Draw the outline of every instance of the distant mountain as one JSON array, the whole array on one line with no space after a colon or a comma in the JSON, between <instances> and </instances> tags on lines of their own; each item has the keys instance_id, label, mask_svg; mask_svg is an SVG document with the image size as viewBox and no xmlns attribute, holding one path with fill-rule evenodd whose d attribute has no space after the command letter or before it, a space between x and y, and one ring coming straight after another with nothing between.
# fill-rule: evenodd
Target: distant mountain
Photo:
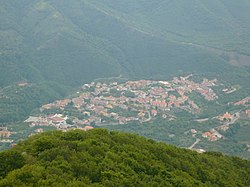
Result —
<instances>
[{"instance_id":1,"label":"distant mountain","mask_svg":"<svg viewBox=\"0 0 250 187\"><path fill-rule=\"evenodd\" d=\"M250 50L249 35L250 37L250 5L249 1L241 0L236 2L232 0L212 0L208 1L194 0L187 1L175 0L177 1L168 0L146 1L148 0L132 1L132 0L124 2L109 0L100 1L96 0L90 1L97 7L104 7L106 12L109 12L118 17L124 22L129 23L134 26L143 31L177 42L186 41L201 44L208 46L231 50L236 50L240 52L244 52L249 54Z\"/></svg>"},{"instance_id":2,"label":"distant mountain","mask_svg":"<svg viewBox=\"0 0 250 187\"><path fill-rule=\"evenodd\" d=\"M96 78L122 75L131 78L151 78L156 76L168 76L179 71L219 72L227 66L227 60L219 55L194 44L202 45L250 54L250 43L249 39L250 33L250 10L250 3L246 1L221 0L203 1L192 0L187 2L164 0L151 1L145 0L127 1L103 0L78 0L70 1L48 0L32 0L14 1L1 0L0 37L1 44L0 51L1 58L0 71L0 86L5 86L21 80L27 80L33 82L37 82L50 80L66 85L78 85L83 82L91 81Z\"/></svg>"},{"instance_id":3,"label":"distant mountain","mask_svg":"<svg viewBox=\"0 0 250 187\"><path fill-rule=\"evenodd\" d=\"M249 174L250 170L250 162L236 157L226 157L219 153L208 153L200 154L189 150L177 148L172 146L150 140L134 135L99 129L84 132L79 130L71 131L65 133L58 131L53 131L34 136L20 143L13 149L0 153L0 186L102 186L186 186L248 186L250 182Z\"/></svg>"}]
</instances>

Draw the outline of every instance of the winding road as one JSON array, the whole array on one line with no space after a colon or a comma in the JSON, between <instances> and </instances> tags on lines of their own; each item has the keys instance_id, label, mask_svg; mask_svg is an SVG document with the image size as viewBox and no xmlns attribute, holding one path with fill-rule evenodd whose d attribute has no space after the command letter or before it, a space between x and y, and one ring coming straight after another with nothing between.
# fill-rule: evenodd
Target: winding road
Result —
<instances>
[{"instance_id":1,"label":"winding road","mask_svg":"<svg viewBox=\"0 0 250 187\"><path fill-rule=\"evenodd\" d=\"M193 149L194 146L200 142L200 139L198 138L196 138L196 141L189 147L187 148L189 149Z\"/></svg>"}]
</instances>

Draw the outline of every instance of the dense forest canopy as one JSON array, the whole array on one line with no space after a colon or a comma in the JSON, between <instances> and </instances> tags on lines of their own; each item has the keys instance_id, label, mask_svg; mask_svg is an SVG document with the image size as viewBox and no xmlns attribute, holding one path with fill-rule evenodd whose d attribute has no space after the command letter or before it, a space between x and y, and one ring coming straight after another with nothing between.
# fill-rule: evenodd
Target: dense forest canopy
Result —
<instances>
[{"instance_id":1,"label":"dense forest canopy","mask_svg":"<svg viewBox=\"0 0 250 187\"><path fill-rule=\"evenodd\" d=\"M236 157L230 157L224 156L220 153L214 153L210 152L202 154L160 143L135 135L101 129L94 129L96 130L84 131L76 130L67 132L53 131L48 132L34 136L20 143L15 148L0 153L0 186L105 186L181 186L185 187L190 186L248 186L250 182L249 174L250 170L250 162Z\"/></svg>"}]
</instances>

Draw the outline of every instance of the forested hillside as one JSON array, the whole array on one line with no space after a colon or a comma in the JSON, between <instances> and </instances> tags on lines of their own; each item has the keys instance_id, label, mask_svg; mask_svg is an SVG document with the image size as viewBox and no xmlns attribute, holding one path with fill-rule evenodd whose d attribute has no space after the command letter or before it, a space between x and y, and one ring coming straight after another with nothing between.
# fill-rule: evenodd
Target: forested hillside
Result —
<instances>
[{"instance_id":1,"label":"forested hillside","mask_svg":"<svg viewBox=\"0 0 250 187\"><path fill-rule=\"evenodd\" d=\"M0 0L0 86L1 92L21 81L30 83L37 87L43 85L48 88L47 93L43 92L36 99L47 97L43 103L60 98L68 93L66 88L71 89L98 78L109 77L124 77L130 79L157 79L168 78L173 75L189 72L218 75L227 80L235 80L230 76L232 72L237 72L237 79L249 77L249 68L236 67L229 64L244 65L249 65L250 43L250 19L250 3L245 0L236 1L230 0L215 0L209 1L191 0L187 2L180 1L160 0L153 1L141 0L118 1L114 0L76 0L70 1L62 0ZM23 115L9 108L1 108L4 120L13 115ZM56 90L50 82L54 82L64 93L55 95ZM0 97L3 106L11 105L4 98ZM31 111L38 105L33 105L26 113ZM28 93L23 97L29 97ZM12 121L11 119L3 122Z\"/></svg>"},{"instance_id":2,"label":"forested hillside","mask_svg":"<svg viewBox=\"0 0 250 187\"><path fill-rule=\"evenodd\" d=\"M25 86L11 85L0 89L0 124L3 124L7 122L12 122L24 120L26 116L30 114L32 110L40 107L44 103L50 102L55 100L66 96L67 90L71 87L65 87L58 84L54 82L41 82L43 83L31 84Z\"/></svg>"},{"instance_id":3,"label":"forested hillside","mask_svg":"<svg viewBox=\"0 0 250 187\"><path fill-rule=\"evenodd\" d=\"M141 135L174 144L183 147L187 147L199 140L187 133L191 129L199 130L198 138L203 138L197 147L217 151L249 158L250 148L248 133L249 127L249 101L240 106L234 104L249 97L250 75L250 0L191 0L187 1L179 0L70 0L0 0L0 149L5 149L31 134L52 129L47 126L41 129L40 124L36 127L23 121L30 116L39 117L41 110L41 106L51 103L56 103L60 100L67 99L78 94L84 84L98 85L89 93L93 94L93 99L100 96L99 88L101 83L105 82L109 83L131 81L144 79L149 80L163 81L192 74L195 81L205 77L212 80L218 80L215 90L219 97L213 103L209 103L198 95L187 94L188 97L196 102L202 113L191 116L173 107L173 111L163 111L172 115L179 113L175 121L168 121L167 116L154 114L156 120L146 124L144 120L138 123L126 123L122 125L106 124L108 129L135 132ZM235 116L238 122L233 121L228 132L221 132L225 135L220 144L207 141L201 134L227 122L216 120L218 116L229 113ZM53 114L61 113L70 118L67 125L71 126L75 117L85 118L86 111L81 110L74 113L75 108L71 101L68 107L69 111L55 110ZM108 88L104 96L115 94L119 97L124 94L135 96L132 92L118 92L120 88L113 90ZM102 117L90 121L82 123L95 126L103 121ZM166 92L171 98L179 97L178 93L170 90ZM206 85L198 88L211 94L211 89L206 89ZM182 93L182 89L177 90L178 86L173 84L173 89ZM149 114L153 111L146 111L146 116L151 119ZM117 112L117 108L111 106L112 112ZM203 124L199 120L209 120ZM147 91L142 97L149 96ZM90 105L90 112L95 109ZM167 98L163 98L166 102L170 103ZM88 97L86 102L91 102ZM79 102L83 103L81 97ZM164 120L158 119L162 116Z\"/></svg>"},{"instance_id":4,"label":"forested hillside","mask_svg":"<svg viewBox=\"0 0 250 187\"><path fill-rule=\"evenodd\" d=\"M55 81L62 84L75 85L92 80L96 78L122 75L126 77L139 78L151 78L157 76L164 76L181 71L217 72L223 68L225 72L229 66L226 58L196 45L197 44L228 50L233 50L243 53L250 54L249 43L249 12L250 2L241 0L235 4L233 0L227 1L220 0L204 1L191 0L187 2L163 0L151 1L144 0L130 1L116 1L112 0L98 1L82 0L66 1L52 0L48 1L40 0L32 0L14 1L1 0L0 37L1 45L0 52L1 56L0 79L0 86L5 86L21 80L27 80L33 82L48 81Z\"/></svg>"},{"instance_id":5,"label":"forested hillside","mask_svg":"<svg viewBox=\"0 0 250 187\"><path fill-rule=\"evenodd\" d=\"M219 153L209 153L199 154L189 150L177 148L172 146L146 139L139 136L101 129L84 132L79 130L71 131L65 133L58 131L52 131L31 137L20 143L13 149L0 153L0 186L105 186L181 186L185 187L192 186L249 186L250 182L249 174L250 170L250 162L234 157L226 157Z\"/></svg>"},{"instance_id":6,"label":"forested hillside","mask_svg":"<svg viewBox=\"0 0 250 187\"><path fill-rule=\"evenodd\" d=\"M113 15L117 15L122 21L130 24L136 26L142 30L155 35L160 36L165 39L177 42L190 42L223 49L234 50L247 53L249 54L250 50L250 44L248 40L250 35L249 26L250 21L249 19L250 15L249 11L250 7L249 1L243 0L238 1L230 0L195 0L187 1L175 0L177 1L168 0L146 1L148 0L132 1L134 0L126 1L121 1L107 0L101 1L95 0L91 2L97 7L104 7L103 9Z\"/></svg>"}]
</instances>

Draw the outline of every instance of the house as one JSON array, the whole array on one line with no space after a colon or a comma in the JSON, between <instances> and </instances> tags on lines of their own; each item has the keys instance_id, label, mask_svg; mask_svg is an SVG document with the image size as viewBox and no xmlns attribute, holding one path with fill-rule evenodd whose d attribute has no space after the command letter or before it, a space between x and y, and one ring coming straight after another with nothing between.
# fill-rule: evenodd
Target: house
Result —
<instances>
[{"instance_id":1,"label":"house","mask_svg":"<svg viewBox=\"0 0 250 187\"><path fill-rule=\"evenodd\" d=\"M7 127L0 127L0 131L7 131Z\"/></svg>"},{"instance_id":2,"label":"house","mask_svg":"<svg viewBox=\"0 0 250 187\"><path fill-rule=\"evenodd\" d=\"M162 118L165 119L167 118L167 115L166 114L162 114Z\"/></svg>"},{"instance_id":3,"label":"house","mask_svg":"<svg viewBox=\"0 0 250 187\"><path fill-rule=\"evenodd\" d=\"M199 153L205 153L207 151L203 149L191 149Z\"/></svg>"},{"instance_id":4,"label":"house","mask_svg":"<svg viewBox=\"0 0 250 187\"><path fill-rule=\"evenodd\" d=\"M106 108L113 109L113 106L110 104L109 104L105 106Z\"/></svg>"},{"instance_id":5,"label":"house","mask_svg":"<svg viewBox=\"0 0 250 187\"><path fill-rule=\"evenodd\" d=\"M250 117L250 109L248 110L245 111L245 112L248 117Z\"/></svg>"},{"instance_id":6,"label":"house","mask_svg":"<svg viewBox=\"0 0 250 187\"><path fill-rule=\"evenodd\" d=\"M93 129L95 127L90 126L86 126L84 127L85 131Z\"/></svg>"},{"instance_id":7,"label":"house","mask_svg":"<svg viewBox=\"0 0 250 187\"><path fill-rule=\"evenodd\" d=\"M172 95L169 95L169 100L171 101L175 101L176 100L176 96Z\"/></svg>"},{"instance_id":8,"label":"house","mask_svg":"<svg viewBox=\"0 0 250 187\"><path fill-rule=\"evenodd\" d=\"M11 132L7 131L0 131L0 137L4 137L9 138L11 134Z\"/></svg>"},{"instance_id":9,"label":"house","mask_svg":"<svg viewBox=\"0 0 250 187\"><path fill-rule=\"evenodd\" d=\"M33 122L39 122L40 121L40 117L28 116L30 117L23 122L26 122L28 123Z\"/></svg>"},{"instance_id":10,"label":"house","mask_svg":"<svg viewBox=\"0 0 250 187\"><path fill-rule=\"evenodd\" d=\"M65 119L64 118L55 116L55 117L50 118L50 120L54 123L61 123L65 121Z\"/></svg>"},{"instance_id":11,"label":"house","mask_svg":"<svg viewBox=\"0 0 250 187\"><path fill-rule=\"evenodd\" d=\"M157 110L151 110L151 114L152 116L156 116L158 114Z\"/></svg>"},{"instance_id":12,"label":"house","mask_svg":"<svg viewBox=\"0 0 250 187\"><path fill-rule=\"evenodd\" d=\"M205 132L201 135L203 136L201 137L208 138L212 136L212 133L210 132Z\"/></svg>"},{"instance_id":13,"label":"house","mask_svg":"<svg viewBox=\"0 0 250 187\"><path fill-rule=\"evenodd\" d=\"M210 137L209 136L209 141L213 141L211 142L216 141L218 140L218 137L214 135Z\"/></svg>"},{"instance_id":14,"label":"house","mask_svg":"<svg viewBox=\"0 0 250 187\"><path fill-rule=\"evenodd\" d=\"M229 114L231 113L226 112L224 115L220 116L219 117L220 122L221 121L226 121L224 120L231 121L233 119L233 115Z\"/></svg>"},{"instance_id":15,"label":"house","mask_svg":"<svg viewBox=\"0 0 250 187\"><path fill-rule=\"evenodd\" d=\"M165 93L166 92L165 89L161 88L155 88L151 90L151 94L154 95L161 95Z\"/></svg>"},{"instance_id":16,"label":"house","mask_svg":"<svg viewBox=\"0 0 250 187\"><path fill-rule=\"evenodd\" d=\"M19 87L24 87L28 85L28 82L24 81L20 82L17 84Z\"/></svg>"},{"instance_id":17,"label":"house","mask_svg":"<svg viewBox=\"0 0 250 187\"><path fill-rule=\"evenodd\" d=\"M196 131L198 130L194 129L189 130L192 132L190 133L196 134L198 132Z\"/></svg>"},{"instance_id":18,"label":"house","mask_svg":"<svg viewBox=\"0 0 250 187\"><path fill-rule=\"evenodd\" d=\"M44 130L41 128L39 128L34 131L37 133L42 133Z\"/></svg>"},{"instance_id":19,"label":"house","mask_svg":"<svg viewBox=\"0 0 250 187\"><path fill-rule=\"evenodd\" d=\"M144 111L140 111L138 114L139 117L144 117L145 116L145 112Z\"/></svg>"},{"instance_id":20,"label":"house","mask_svg":"<svg viewBox=\"0 0 250 187\"><path fill-rule=\"evenodd\" d=\"M46 104L41 107L41 110L46 110L50 109L55 105L51 103L50 104Z\"/></svg>"},{"instance_id":21,"label":"house","mask_svg":"<svg viewBox=\"0 0 250 187\"><path fill-rule=\"evenodd\" d=\"M67 122L65 121L69 118L65 117L64 117L60 114L56 114L52 116L49 116L48 118L52 123L57 124L63 124Z\"/></svg>"},{"instance_id":22,"label":"house","mask_svg":"<svg viewBox=\"0 0 250 187\"><path fill-rule=\"evenodd\" d=\"M169 103L168 101L168 107L171 108L173 106L174 102L170 101Z\"/></svg>"},{"instance_id":23,"label":"house","mask_svg":"<svg viewBox=\"0 0 250 187\"><path fill-rule=\"evenodd\" d=\"M3 137L9 138L11 134L15 134L15 132L11 132L7 130L7 127L0 127L0 138Z\"/></svg>"},{"instance_id":24,"label":"house","mask_svg":"<svg viewBox=\"0 0 250 187\"><path fill-rule=\"evenodd\" d=\"M180 107L181 102L180 101L176 101L173 103L175 107Z\"/></svg>"},{"instance_id":25,"label":"house","mask_svg":"<svg viewBox=\"0 0 250 187\"><path fill-rule=\"evenodd\" d=\"M244 105L250 101L250 97L247 97L243 99L242 100L235 103L233 104L236 105Z\"/></svg>"},{"instance_id":26,"label":"house","mask_svg":"<svg viewBox=\"0 0 250 187\"><path fill-rule=\"evenodd\" d=\"M218 128L218 129L223 131L227 131L229 128L229 126L227 125L223 125Z\"/></svg>"},{"instance_id":27,"label":"house","mask_svg":"<svg viewBox=\"0 0 250 187\"><path fill-rule=\"evenodd\" d=\"M168 105L167 104L165 100L164 101L160 101L156 100L158 101L153 101L152 104L153 106L162 107L160 108L164 108Z\"/></svg>"},{"instance_id":28,"label":"house","mask_svg":"<svg viewBox=\"0 0 250 187\"><path fill-rule=\"evenodd\" d=\"M159 81L159 83L165 86L170 87L171 87L171 84L169 82L165 81Z\"/></svg>"},{"instance_id":29,"label":"house","mask_svg":"<svg viewBox=\"0 0 250 187\"><path fill-rule=\"evenodd\" d=\"M86 116L90 116L90 112L86 111L82 112L82 114Z\"/></svg>"}]
</instances>

